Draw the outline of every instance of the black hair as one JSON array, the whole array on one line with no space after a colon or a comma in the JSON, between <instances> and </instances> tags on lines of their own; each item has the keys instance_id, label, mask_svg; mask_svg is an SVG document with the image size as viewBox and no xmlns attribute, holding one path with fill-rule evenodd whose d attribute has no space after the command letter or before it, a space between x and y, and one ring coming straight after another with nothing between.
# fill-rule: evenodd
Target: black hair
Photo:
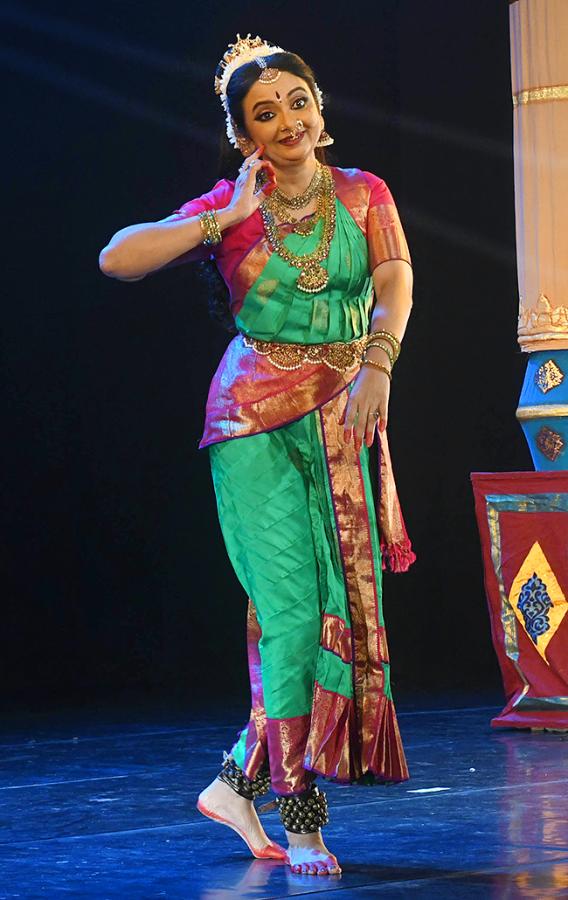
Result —
<instances>
[{"instance_id":1,"label":"black hair","mask_svg":"<svg viewBox=\"0 0 568 900\"><path fill-rule=\"evenodd\" d=\"M232 334L237 332L229 307L229 295L226 285L213 261L206 261L199 264L201 277L207 285L209 292L208 306L211 316ZM259 65L252 61L237 68L230 77L227 87L227 100L229 112L237 130L241 135L246 136L243 106L244 99L259 77ZM274 68L291 73L304 80L308 85L315 101L319 105L314 72L298 54L282 51L264 57L268 68ZM220 147L219 170L219 178L235 178L243 157L239 150L232 146L223 130ZM316 158L323 164L327 162L324 148L316 148ZM224 72L219 64L216 75L220 78Z\"/></svg>"}]
</instances>

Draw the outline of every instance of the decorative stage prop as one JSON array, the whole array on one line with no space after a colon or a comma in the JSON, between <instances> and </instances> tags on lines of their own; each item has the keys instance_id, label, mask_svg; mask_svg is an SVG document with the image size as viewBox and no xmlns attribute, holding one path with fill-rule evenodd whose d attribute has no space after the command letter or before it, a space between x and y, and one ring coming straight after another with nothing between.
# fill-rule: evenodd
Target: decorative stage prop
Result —
<instances>
[{"instance_id":1,"label":"decorative stage prop","mask_svg":"<svg viewBox=\"0 0 568 900\"><path fill-rule=\"evenodd\" d=\"M552 353L548 350L541 350L530 353L518 409L516 415L522 427L529 446L535 470L566 470L568 466L568 350Z\"/></svg>"},{"instance_id":2,"label":"decorative stage prop","mask_svg":"<svg viewBox=\"0 0 568 900\"><path fill-rule=\"evenodd\" d=\"M568 15L568 0L516 0L510 4L510 24L513 103L516 231L519 292L518 342L522 351L530 354L517 413L531 452L535 472L495 473L472 473L472 477L493 640L502 673L507 704L492 726L568 729L568 456L568 202Z\"/></svg>"},{"instance_id":3,"label":"decorative stage prop","mask_svg":"<svg viewBox=\"0 0 568 900\"><path fill-rule=\"evenodd\" d=\"M493 642L501 669L507 702L503 712L491 721L493 726L567 729L568 723L568 472L517 472L513 473L472 473L476 512L483 554L485 586L489 609Z\"/></svg>"},{"instance_id":4,"label":"decorative stage prop","mask_svg":"<svg viewBox=\"0 0 568 900\"><path fill-rule=\"evenodd\" d=\"M537 470L568 469L568 202L568 165L568 3L564 0L518 0L510 5L511 61L512 73L516 230L519 300L518 339L521 350L531 354L517 412Z\"/></svg>"}]
</instances>

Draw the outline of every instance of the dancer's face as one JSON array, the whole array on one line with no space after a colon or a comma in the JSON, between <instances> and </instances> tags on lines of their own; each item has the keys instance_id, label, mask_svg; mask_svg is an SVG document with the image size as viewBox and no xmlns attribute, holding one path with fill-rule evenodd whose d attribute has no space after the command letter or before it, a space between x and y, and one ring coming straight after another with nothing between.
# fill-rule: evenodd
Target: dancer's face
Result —
<instances>
[{"instance_id":1,"label":"dancer's face","mask_svg":"<svg viewBox=\"0 0 568 900\"><path fill-rule=\"evenodd\" d=\"M282 71L279 78L272 84L264 84L260 81L255 82L243 100L243 113L247 135L256 146L265 145L263 156L278 165L295 164L315 156L315 147L323 127L323 120L316 101L306 81L290 72Z\"/></svg>"}]
</instances>

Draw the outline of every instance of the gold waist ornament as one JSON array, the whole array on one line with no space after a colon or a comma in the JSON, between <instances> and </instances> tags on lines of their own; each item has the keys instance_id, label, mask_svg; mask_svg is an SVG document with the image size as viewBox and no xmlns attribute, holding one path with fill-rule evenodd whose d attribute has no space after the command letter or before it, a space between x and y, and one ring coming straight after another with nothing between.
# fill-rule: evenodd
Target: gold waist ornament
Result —
<instances>
[{"instance_id":1,"label":"gold waist ornament","mask_svg":"<svg viewBox=\"0 0 568 900\"><path fill-rule=\"evenodd\" d=\"M329 368L339 372L346 372L360 365L367 342L367 336L347 342L334 342L318 344L306 344L273 342L260 340L243 335L244 344L269 360L277 368L283 370L293 370L301 368L305 363L317 365L323 364Z\"/></svg>"}]
</instances>

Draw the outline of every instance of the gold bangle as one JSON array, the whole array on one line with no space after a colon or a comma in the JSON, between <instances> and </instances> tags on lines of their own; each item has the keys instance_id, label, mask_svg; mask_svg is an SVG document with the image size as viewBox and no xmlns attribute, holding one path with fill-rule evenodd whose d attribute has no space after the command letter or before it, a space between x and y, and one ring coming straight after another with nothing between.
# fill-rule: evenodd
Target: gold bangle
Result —
<instances>
[{"instance_id":1,"label":"gold bangle","mask_svg":"<svg viewBox=\"0 0 568 900\"><path fill-rule=\"evenodd\" d=\"M363 356L362 365L369 365L373 367L381 370L385 372L388 376L390 381L392 379L392 373L387 367L382 364L376 362Z\"/></svg>"},{"instance_id":2,"label":"gold bangle","mask_svg":"<svg viewBox=\"0 0 568 900\"><path fill-rule=\"evenodd\" d=\"M202 241L205 246L208 246L210 243L210 233L209 216L208 211L202 211L199 215L199 220L202 232Z\"/></svg>"},{"instance_id":3,"label":"gold bangle","mask_svg":"<svg viewBox=\"0 0 568 900\"><path fill-rule=\"evenodd\" d=\"M391 364L391 369L395 361L393 352L391 346L378 340L374 341L369 340L369 341L366 345L366 351L373 347L378 347L382 349L387 355Z\"/></svg>"},{"instance_id":4,"label":"gold bangle","mask_svg":"<svg viewBox=\"0 0 568 900\"><path fill-rule=\"evenodd\" d=\"M209 217L208 221L210 226L211 240L213 244L217 244L221 243L222 239L219 223L217 216L216 210L210 210Z\"/></svg>"},{"instance_id":5,"label":"gold bangle","mask_svg":"<svg viewBox=\"0 0 568 900\"><path fill-rule=\"evenodd\" d=\"M400 342L389 332L380 331L376 332L372 332L368 337L367 342L368 343L377 339L384 339L389 343L393 351L395 362L400 353L401 347Z\"/></svg>"},{"instance_id":6,"label":"gold bangle","mask_svg":"<svg viewBox=\"0 0 568 900\"><path fill-rule=\"evenodd\" d=\"M203 235L203 244L207 246L216 245L222 242L222 236L219 224L215 210L205 210L199 214L199 219Z\"/></svg>"},{"instance_id":7,"label":"gold bangle","mask_svg":"<svg viewBox=\"0 0 568 900\"><path fill-rule=\"evenodd\" d=\"M207 244L214 245L221 243L222 237L219 224L215 210L207 211L206 223L207 232Z\"/></svg>"},{"instance_id":8,"label":"gold bangle","mask_svg":"<svg viewBox=\"0 0 568 900\"><path fill-rule=\"evenodd\" d=\"M400 353L401 347L401 343L397 337L391 332L383 329L371 332L368 336L367 343L375 338L383 338L391 344L394 355L394 360L396 361Z\"/></svg>"},{"instance_id":9,"label":"gold bangle","mask_svg":"<svg viewBox=\"0 0 568 900\"><path fill-rule=\"evenodd\" d=\"M391 332L384 329L379 329L369 333L368 338L370 339L374 337L383 337L390 341L395 346L401 347L401 343L399 339Z\"/></svg>"}]
</instances>

